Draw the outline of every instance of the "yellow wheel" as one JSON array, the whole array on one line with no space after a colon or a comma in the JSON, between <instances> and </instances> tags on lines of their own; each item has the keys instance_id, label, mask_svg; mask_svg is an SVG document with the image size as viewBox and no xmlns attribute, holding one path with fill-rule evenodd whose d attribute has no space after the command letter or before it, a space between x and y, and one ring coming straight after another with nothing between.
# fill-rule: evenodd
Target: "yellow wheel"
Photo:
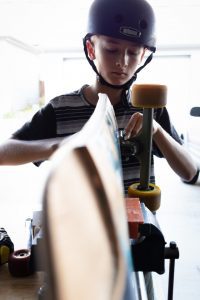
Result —
<instances>
[{"instance_id":1,"label":"yellow wheel","mask_svg":"<svg viewBox=\"0 0 200 300\"><path fill-rule=\"evenodd\" d=\"M0 246L0 265L8 262L9 254L10 256L10 251L9 247L8 247L4 245Z\"/></svg>"},{"instance_id":2,"label":"yellow wheel","mask_svg":"<svg viewBox=\"0 0 200 300\"><path fill-rule=\"evenodd\" d=\"M142 201L151 212L157 211L160 206L161 198L161 191L159 187L155 185L150 183L149 186L150 186L150 190L146 191L147 190L140 190L138 189L139 183L136 183L129 186L128 191L128 196L131 197L139 198L141 203Z\"/></svg>"},{"instance_id":3,"label":"yellow wheel","mask_svg":"<svg viewBox=\"0 0 200 300\"><path fill-rule=\"evenodd\" d=\"M133 85L132 94L132 101L131 101L133 106L143 108L158 108L163 107L166 105L167 99L167 89L166 85L154 84L135 84Z\"/></svg>"}]
</instances>

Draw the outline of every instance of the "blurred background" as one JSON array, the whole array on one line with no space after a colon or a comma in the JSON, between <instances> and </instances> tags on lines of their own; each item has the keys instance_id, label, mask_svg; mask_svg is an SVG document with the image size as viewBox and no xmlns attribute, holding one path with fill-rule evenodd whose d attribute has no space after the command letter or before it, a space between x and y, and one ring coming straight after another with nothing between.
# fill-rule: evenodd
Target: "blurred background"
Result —
<instances>
[{"instance_id":1,"label":"blurred background","mask_svg":"<svg viewBox=\"0 0 200 300\"><path fill-rule=\"evenodd\" d=\"M79 88L83 83L90 83L94 73L85 59L82 44L82 39L85 34L85 26L88 9L92 0L75 0L71 3L65 0L0 0L0 77L1 81L0 94L1 115L23 109L33 105L43 104L56 95ZM153 61L138 75L138 82L154 82L168 84L168 107L177 129L184 132L191 106L199 104L199 91L198 76L200 61L200 36L198 30L200 23L199 15L200 5L199 0L175 0L171 1L161 0L149 0L155 10L157 17L157 51Z\"/></svg>"}]
</instances>

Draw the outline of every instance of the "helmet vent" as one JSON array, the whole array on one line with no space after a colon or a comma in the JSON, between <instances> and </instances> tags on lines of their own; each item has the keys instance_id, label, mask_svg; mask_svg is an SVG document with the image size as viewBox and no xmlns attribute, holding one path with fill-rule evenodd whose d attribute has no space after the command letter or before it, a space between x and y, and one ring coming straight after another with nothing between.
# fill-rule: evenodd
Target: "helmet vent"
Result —
<instances>
[{"instance_id":1,"label":"helmet vent","mask_svg":"<svg viewBox=\"0 0 200 300\"><path fill-rule=\"evenodd\" d=\"M141 29L143 29L143 30L147 28L148 26L147 22L145 21L147 20L142 19L144 20L140 20L139 24Z\"/></svg>"},{"instance_id":2,"label":"helmet vent","mask_svg":"<svg viewBox=\"0 0 200 300\"><path fill-rule=\"evenodd\" d=\"M133 28L129 27L121 26L119 32L124 35L126 36L133 37L131 38L135 37L139 37L141 36L141 32Z\"/></svg>"}]
</instances>

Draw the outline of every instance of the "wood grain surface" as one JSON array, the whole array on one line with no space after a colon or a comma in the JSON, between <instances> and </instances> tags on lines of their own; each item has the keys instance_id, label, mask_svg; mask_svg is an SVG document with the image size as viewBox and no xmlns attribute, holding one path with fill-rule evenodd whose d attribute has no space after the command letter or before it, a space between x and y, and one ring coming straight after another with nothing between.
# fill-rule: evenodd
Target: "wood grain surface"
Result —
<instances>
[{"instance_id":1,"label":"wood grain surface","mask_svg":"<svg viewBox=\"0 0 200 300\"><path fill-rule=\"evenodd\" d=\"M5 264L0 266L0 300L37 300L38 298L38 291L43 282L43 278L44 276L43 272L38 272L32 275L25 277L21 278L13 277L9 272L8 268L8 264Z\"/></svg>"}]
</instances>

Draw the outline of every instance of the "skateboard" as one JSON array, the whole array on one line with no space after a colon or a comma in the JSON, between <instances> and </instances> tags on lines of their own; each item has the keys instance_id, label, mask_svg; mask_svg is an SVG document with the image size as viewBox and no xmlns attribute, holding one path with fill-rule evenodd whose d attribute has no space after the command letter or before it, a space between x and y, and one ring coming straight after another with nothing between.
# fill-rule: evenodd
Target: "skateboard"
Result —
<instances>
[{"instance_id":1,"label":"skateboard","mask_svg":"<svg viewBox=\"0 0 200 300\"><path fill-rule=\"evenodd\" d=\"M128 227L124 195L117 124L113 108L107 96L99 93L99 99L93 114L81 131L70 138L64 140L62 145L54 154L51 159L52 167L49 173L44 187L43 202L43 221L45 254L48 282L48 288L46 292L46 299L53 299L62 300L66 299L79 300L117 299L135 300L139 299L138 283L135 277L134 268L130 251Z\"/></svg>"},{"instance_id":2,"label":"skateboard","mask_svg":"<svg viewBox=\"0 0 200 300\"><path fill-rule=\"evenodd\" d=\"M167 88L165 85L153 84L134 84L132 91L132 105L139 108L143 108L143 121L142 128L140 132L136 137L132 138L127 141L124 140L123 135L121 137L121 143L122 151L128 152L130 156L131 155L136 155L140 161L140 182L132 184L128 189L128 193L129 197L139 197L141 202L145 203L146 207L154 213L160 206L161 198L161 192L159 187L149 182L149 177L151 161L152 139L153 117L154 108L160 108L166 106L167 92Z\"/></svg>"}]
</instances>

